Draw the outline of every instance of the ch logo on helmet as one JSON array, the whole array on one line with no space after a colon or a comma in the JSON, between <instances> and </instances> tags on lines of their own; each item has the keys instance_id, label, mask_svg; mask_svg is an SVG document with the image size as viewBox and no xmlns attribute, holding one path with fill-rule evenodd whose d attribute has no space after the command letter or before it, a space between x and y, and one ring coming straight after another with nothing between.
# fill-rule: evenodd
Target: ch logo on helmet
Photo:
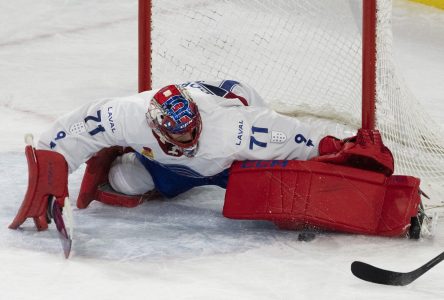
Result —
<instances>
[{"instance_id":1,"label":"ch logo on helmet","mask_svg":"<svg viewBox=\"0 0 444 300\"><path fill-rule=\"evenodd\" d=\"M189 106L189 101L188 101L180 95L176 95L169 98L161 105L167 114L172 120L165 122L165 126L175 131L179 131L187 126L189 122L191 122L194 115ZM172 123L173 120L176 124ZM177 124L177 128L174 128L176 125Z\"/></svg>"}]
</instances>

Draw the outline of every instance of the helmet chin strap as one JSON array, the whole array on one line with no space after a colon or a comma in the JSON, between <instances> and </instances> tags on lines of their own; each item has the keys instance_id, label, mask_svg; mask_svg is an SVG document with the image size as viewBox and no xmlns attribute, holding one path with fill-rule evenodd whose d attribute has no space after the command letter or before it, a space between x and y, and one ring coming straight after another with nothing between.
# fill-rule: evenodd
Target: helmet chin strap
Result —
<instances>
[{"instance_id":1,"label":"helmet chin strap","mask_svg":"<svg viewBox=\"0 0 444 300\"><path fill-rule=\"evenodd\" d=\"M198 143L197 143L193 146L188 148L184 148L182 149L183 153L186 157L194 157L196 155L198 148Z\"/></svg>"}]
</instances>

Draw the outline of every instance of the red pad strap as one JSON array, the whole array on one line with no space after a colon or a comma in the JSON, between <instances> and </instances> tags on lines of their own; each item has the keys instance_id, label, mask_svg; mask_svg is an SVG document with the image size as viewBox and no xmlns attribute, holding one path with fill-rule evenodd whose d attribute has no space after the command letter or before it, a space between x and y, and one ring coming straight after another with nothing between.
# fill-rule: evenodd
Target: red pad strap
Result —
<instances>
[{"instance_id":1,"label":"red pad strap","mask_svg":"<svg viewBox=\"0 0 444 300\"><path fill-rule=\"evenodd\" d=\"M234 163L230 171L230 175L225 198L223 213L225 217L236 219L271 220L276 223L279 227L296 229L306 226L314 226L329 230L363 234L394 236L405 235L409 227L411 218L416 216L420 201L419 192L419 179L408 176L395 176L387 177L379 173L338 165L334 165L310 161L248 161Z\"/></svg>"},{"instance_id":2,"label":"red pad strap","mask_svg":"<svg viewBox=\"0 0 444 300\"><path fill-rule=\"evenodd\" d=\"M16 229L28 218L32 217L38 230L47 230L48 224L46 217L46 212L48 205L49 196L53 195L63 208L65 198L68 197L68 166L64 156L54 151L42 150L37 150L28 144L25 149L28 166L28 187L22 204L17 214L9 228Z\"/></svg>"},{"instance_id":3,"label":"red pad strap","mask_svg":"<svg viewBox=\"0 0 444 300\"><path fill-rule=\"evenodd\" d=\"M160 194L156 190L150 191L144 194L140 195L128 195L116 192L107 184L99 186L96 196L96 200L105 204L115 206L120 206L130 208L135 207L139 205L145 201L152 200L160 197Z\"/></svg>"}]
</instances>

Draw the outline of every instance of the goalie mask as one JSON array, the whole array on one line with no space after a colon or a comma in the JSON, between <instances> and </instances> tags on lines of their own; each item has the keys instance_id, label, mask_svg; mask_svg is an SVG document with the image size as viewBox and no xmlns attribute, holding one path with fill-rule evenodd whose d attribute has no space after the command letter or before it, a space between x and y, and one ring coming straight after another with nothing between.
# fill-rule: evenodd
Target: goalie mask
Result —
<instances>
[{"instance_id":1,"label":"goalie mask","mask_svg":"<svg viewBox=\"0 0 444 300\"><path fill-rule=\"evenodd\" d=\"M192 157L196 154L198 147L198 141L202 128L201 118L197 106L192 99L188 92L177 85L169 85L159 90L153 97L151 101L146 115L149 125L160 138L180 148L185 156Z\"/></svg>"}]
</instances>

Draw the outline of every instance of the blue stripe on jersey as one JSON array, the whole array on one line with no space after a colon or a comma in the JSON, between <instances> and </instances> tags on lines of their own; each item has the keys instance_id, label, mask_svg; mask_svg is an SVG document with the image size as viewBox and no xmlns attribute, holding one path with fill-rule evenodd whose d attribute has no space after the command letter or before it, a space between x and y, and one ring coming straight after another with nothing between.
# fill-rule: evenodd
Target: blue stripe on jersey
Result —
<instances>
[{"instance_id":1,"label":"blue stripe on jersey","mask_svg":"<svg viewBox=\"0 0 444 300\"><path fill-rule=\"evenodd\" d=\"M228 92L228 91L216 86L208 85L210 84L201 83L201 86L208 90L211 94L221 97L224 97Z\"/></svg>"},{"instance_id":2,"label":"blue stripe on jersey","mask_svg":"<svg viewBox=\"0 0 444 300\"><path fill-rule=\"evenodd\" d=\"M225 80L221 83L220 88L222 88L224 90L228 91L232 91L235 86L239 84L239 82L232 80Z\"/></svg>"},{"instance_id":3,"label":"blue stripe on jersey","mask_svg":"<svg viewBox=\"0 0 444 300\"><path fill-rule=\"evenodd\" d=\"M138 153L135 154L139 160L149 172L151 175L156 188L160 193L169 198L174 197L194 187L206 185L216 185L226 189L228 179L228 168L220 173L213 176L204 176L197 172L183 165L165 165L158 162L147 159L146 157Z\"/></svg>"},{"instance_id":4,"label":"blue stripe on jersey","mask_svg":"<svg viewBox=\"0 0 444 300\"><path fill-rule=\"evenodd\" d=\"M201 89L205 90L208 94L213 94L212 91L207 88L207 86L206 86L201 82L193 82L199 85ZM190 86L193 87L195 86Z\"/></svg>"},{"instance_id":5,"label":"blue stripe on jersey","mask_svg":"<svg viewBox=\"0 0 444 300\"><path fill-rule=\"evenodd\" d=\"M172 171L177 174L182 175L180 176L185 176L193 178L202 178L206 177L197 172L189 168L182 165L173 165L167 164L169 165L164 165L166 168Z\"/></svg>"},{"instance_id":6,"label":"blue stripe on jersey","mask_svg":"<svg viewBox=\"0 0 444 300\"><path fill-rule=\"evenodd\" d=\"M216 95L220 97L225 97L228 93L232 91L235 86L239 84L239 82L232 80L223 80L219 86L215 86L205 83L200 83L201 87L205 89L210 93Z\"/></svg>"}]
</instances>

